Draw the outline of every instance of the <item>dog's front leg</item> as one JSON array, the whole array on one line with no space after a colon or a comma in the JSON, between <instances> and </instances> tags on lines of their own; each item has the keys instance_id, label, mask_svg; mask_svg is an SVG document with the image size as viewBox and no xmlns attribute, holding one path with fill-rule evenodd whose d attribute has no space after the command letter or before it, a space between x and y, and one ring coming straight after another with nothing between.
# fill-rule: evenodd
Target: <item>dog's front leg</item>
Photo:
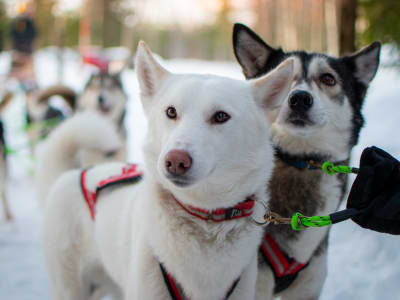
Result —
<instances>
[{"instance_id":1,"label":"dog's front leg","mask_svg":"<svg viewBox=\"0 0 400 300\"><path fill-rule=\"evenodd\" d=\"M6 191L6 184L5 182L2 188L2 194L1 196L3 204L4 214L7 221L11 221L13 219L11 214L9 208L7 200Z\"/></svg>"},{"instance_id":2,"label":"dog's front leg","mask_svg":"<svg viewBox=\"0 0 400 300\"><path fill-rule=\"evenodd\" d=\"M153 254L152 250L147 243L141 240L140 245L137 250L137 254L131 261L129 269L129 278L125 281L126 285L124 288L124 300L137 300L141 299L156 300L161 300L170 299L170 295L162 275L159 263Z\"/></svg>"},{"instance_id":3,"label":"dog's front leg","mask_svg":"<svg viewBox=\"0 0 400 300\"><path fill-rule=\"evenodd\" d=\"M281 293L281 300L290 300L294 299L303 300L318 300L320 296L327 274L327 253L324 249L323 253L313 256L313 258L310 262L309 266L301 272L298 277L294 282L292 287Z\"/></svg>"},{"instance_id":4,"label":"dog's front leg","mask_svg":"<svg viewBox=\"0 0 400 300\"><path fill-rule=\"evenodd\" d=\"M241 300L245 299L247 300L256 299L255 294L257 275L257 254L252 259L250 263L244 270L241 275L238 283L232 294L229 298L229 300Z\"/></svg>"},{"instance_id":5,"label":"dog's front leg","mask_svg":"<svg viewBox=\"0 0 400 300\"><path fill-rule=\"evenodd\" d=\"M273 274L271 270L267 265L263 264L259 266L257 280L256 291L256 295L255 299L258 300L272 300L273 298L273 293L275 282L275 280Z\"/></svg>"}]
</instances>

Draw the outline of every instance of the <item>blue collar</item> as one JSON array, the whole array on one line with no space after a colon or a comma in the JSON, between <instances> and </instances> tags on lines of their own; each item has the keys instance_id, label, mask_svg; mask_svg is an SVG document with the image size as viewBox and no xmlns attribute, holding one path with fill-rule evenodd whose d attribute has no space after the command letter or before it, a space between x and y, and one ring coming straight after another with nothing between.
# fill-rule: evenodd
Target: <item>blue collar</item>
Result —
<instances>
[{"instance_id":1,"label":"blue collar","mask_svg":"<svg viewBox=\"0 0 400 300\"><path fill-rule=\"evenodd\" d=\"M314 170L318 169L318 168L312 165L310 165L308 161L293 161L289 163L285 161L285 163L287 163L292 166L298 169L303 169Z\"/></svg>"},{"instance_id":2,"label":"blue collar","mask_svg":"<svg viewBox=\"0 0 400 300\"><path fill-rule=\"evenodd\" d=\"M275 147L275 151L276 157L285 163L300 170L314 170L321 169L318 167L310 164L312 160L312 162L318 163L322 164L322 162L326 160L321 156L319 155L312 155L302 156L292 155L282 151L281 149Z\"/></svg>"}]
</instances>

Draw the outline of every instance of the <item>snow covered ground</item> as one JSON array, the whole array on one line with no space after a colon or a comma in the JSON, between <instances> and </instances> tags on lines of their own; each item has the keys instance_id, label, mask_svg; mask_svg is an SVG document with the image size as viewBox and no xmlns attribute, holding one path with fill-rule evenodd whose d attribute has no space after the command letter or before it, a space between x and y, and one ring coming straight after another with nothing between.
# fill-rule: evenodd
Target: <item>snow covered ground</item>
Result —
<instances>
[{"instance_id":1,"label":"snow covered ground","mask_svg":"<svg viewBox=\"0 0 400 300\"><path fill-rule=\"evenodd\" d=\"M40 230L41 214L35 199L34 187L30 173L32 162L23 150L19 155L11 157L12 172L8 184L9 201L16 222L8 224L0 218L0 300L43 300L50 299L48 288L48 279L44 264L40 243ZM329 260L329 270L321 300L332 300L362 299L366 300L385 299L400 299L398 282L400 277L400 237L379 234L361 229L349 221L334 226L330 237ZM399 117L397 102L400 94L400 74L396 71L382 68L372 84L363 111L368 122L362 132L359 146L354 149L352 159L353 165L357 165L361 151L367 146L376 145L385 149L395 156L400 158L400 139L397 133ZM138 98L138 89L134 71L124 71L123 78L126 91L130 97L127 124L129 131L130 161L143 161L140 148L146 129L145 121ZM177 72L211 73L238 78L242 78L238 65L233 63L192 61L188 60L172 60L164 62L167 68ZM46 86L56 82L58 69L55 60L54 48L39 51L35 58L38 81L41 86ZM64 54L65 63L62 77L64 82L79 91L87 78L89 71L81 66L77 55L71 51ZM26 138L21 134L23 103L23 96L20 92L17 100L7 112L8 135L15 147L24 143ZM0 79L5 72L10 59L6 53L0 56Z\"/></svg>"}]
</instances>

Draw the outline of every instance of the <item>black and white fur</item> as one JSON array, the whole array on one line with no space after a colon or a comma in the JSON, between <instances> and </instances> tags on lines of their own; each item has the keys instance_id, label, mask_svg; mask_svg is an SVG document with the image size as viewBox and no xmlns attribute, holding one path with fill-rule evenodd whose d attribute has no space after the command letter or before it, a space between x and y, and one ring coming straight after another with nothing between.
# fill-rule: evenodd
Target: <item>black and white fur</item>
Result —
<instances>
[{"instance_id":1,"label":"black and white fur","mask_svg":"<svg viewBox=\"0 0 400 300\"><path fill-rule=\"evenodd\" d=\"M233 44L236 57L242 67L246 79L256 78L267 73L288 57L294 57L294 77L289 94L281 106L267 115L272 123L271 132L272 141L277 150L275 170L269 185L271 196L270 209L284 216L291 216L296 210L306 215L326 215L336 210L345 193L346 181L344 176L329 176L317 170L300 170L283 161L292 160L304 161L306 160L342 162L348 160L353 146L357 144L359 133L364 123L361 110L368 86L375 75L379 64L380 42L375 42L353 54L337 58L320 53L310 53L303 51L286 52L281 49L276 49L268 45L249 28L241 24L236 24L233 33ZM318 299L326 276L326 249L328 237L328 229L324 228L312 229L301 232L293 232L287 225L275 226L271 225L266 229L274 238L283 250L301 262L310 262L309 266L301 272L291 287L281 293L281 299ZM257 299L269 299L273 298L272 271L261 261L257 286Z\"/></svg>"},{"instance_id":2,"label":"black and white fur","mask_svg":"<svg viewBox=\"0 0 400 300\"><path fill-rule=\"evenodd\" d=\"M124 119L126 110L127 96L124 91L121 79L121 73L112 74L108 72L100 72L98 73L92 74L78 100L78 110L94 109L100 112L113 121L118 127L121 136L125 136Z\"/></svg>"},{"instance_id":3,"label":"black and white fur","mask_svg":"<svg viewBox=\"0 0 400 300\"><path fill-rule=\"evenodd\" d=\"M124 122L127 96L123 88L120 73L112 74L108 72L99 72L91 75L82 92L78 94L69 87L61 85L55 85L31 93L27 98L27 119L28 123L32 123L44 121L55 118L59 118L60 122L69 117L76 111L91 110L96 110L111 120L118 126L121 137L125 138L126 134L123 122ZM45 131L33 132L32 139L42 138L47 136L53 128L49 128ZM66 105L53 106L53 101L54 97L61 97L64 101Z\"/></svg>"},{"instance_id":4,"label":"black and white fur","mask_svg":"<svg viewBox=\"0 0 400 300\"><path fill-rule=\"evenodd\" d=\"M64 120L73 114L76 109L77 96L74 90L64 85L55 85L33 91L26 95L26 117L27 125L29 125L27 133L32 145L35 145L40 140L47 137L48 134ZM52 122L54 126L41 126L41 124L46 122ZM57 107L54 104L56 96L59 101Z\"/></svg>"}]
</instances>

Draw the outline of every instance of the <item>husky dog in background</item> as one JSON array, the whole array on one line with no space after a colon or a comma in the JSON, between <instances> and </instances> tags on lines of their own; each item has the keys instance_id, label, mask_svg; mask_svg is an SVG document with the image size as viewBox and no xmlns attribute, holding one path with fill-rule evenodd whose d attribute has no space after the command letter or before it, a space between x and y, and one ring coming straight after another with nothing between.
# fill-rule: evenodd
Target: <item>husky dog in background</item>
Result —
<instances>
[{"instance_id":1,"label":"husky dog in background","mask_svg":"<svg viewBox=\"0 0 400 300\"><path fill-rule=\"evenodd\" d=\"M191 299L226 299L229 290L229 300L254 299L257 270L257 252L263 229L254 225L249 216L236 206L254 204L254 199L268 203L268 195L265 191L265 181L271 174L273 167L273 149L269 140L269 124L265 114L280 103L287 93L292 79L292 59L286 62L266 76L246 82L210 75L172 74L158 64L145 44L140 42L136 62L142 102L149 126L144 148L145 162L145 177L138 184L102 191L97 199L93 220L80 187L85 185L89 191L94 191L99 181L121 171L122 165L102 165L83 172L77 170L67 173L55 183L48 196L44 224L44 246L51 280L53 299L92 299L106 282L114 282L122 292L124 299L167 299L171 297L167 284L173 277L185 296Z\"/></svg>"},{"instance_id":2,"label":"husky dog in background","mask_svg":"<svg viewBox=\"0 0 400 300\"><path fill-rule=\"evenodd\" d=\"M77 111L93 110L99 112L114 123L117 127L119 136L123 141L127 138L123 122L124 120L127 97L123 90L121 81L120 74L111 74L107 72L102 72L92 75L80 96L76 92L66 86L58 85L52 86L34 93L29 97L27 106L28 110L27 120L29 125L28 135L33 145L43 139L63 121L71 116ZM54 97L61 97L67 105L63 107L56 107L50 104ZM119 148L118 156L118 160L125 161L126 153L125 145ZM39 123L36 127L35 124Z\"/></svg>"},{"instance_id":3,"label":"husky dog in background","mask_svg":"<svg viewBox=\"0 0 400 300\"><path fill-rule=\"evenodd\" d=\"M37 159L35 176L38 198L43 204L51 186L62 173L72 169L90 166L94 164L117 160L116 155L122 146L122 142L119 136L116 126L107 118L101 114L95 111L79 112L59 125L56 129L49 134L48 138L38 145L36 151Z\"/></svg>"},{"instance_id":4,"label":"husky dog in background","mask_svg":"<svg viewBox=\"0 0 400 300\"><path fill-rule=\"evenodd\" d=\"M91 76L82 93L79 97L78 104L78 110L94 109L99 111L113 121L118 127L121 136L125 136L125 129L123 124L126 109L127 97L123 89L120 73L115 74L111 74L108 72L99 72Z\"/></svg>"},{"instance_id":5,"label":"husky dog in background","mask_svg":"<svg viewBox=\"0 0 400 300\"><path fill-rule=\"evenodd\" d=\"M75 91L63 85L54 85L41 90L32 91L27 96L27 104L26 119L28 127L28 136L32 145L36 144L40 140L46 138L49 133L58 125L68 117L72 115L75 112L77 104L77 97ZM53 100L57 97L61 98L62 101L58 103L58 107L53 105Z\"/></svg>"},{"instance_id":6,"label":"husky dog in background","mask_svg":"<svg viewBox=\"0 0 400 300\"><path fill-rule=\"evenodd\" d=\"M96 110L109 119L117 126L118 133L123 143L115 157L120 161L126 160L126 130L124 125L124 121L126 112L127 96L124 91L121 79L121 73L112 74L107 71L101 71L103 72L96 73L91 76L82 93L78 99L78 111L89 110Z\"/></svg>"},{"instance_id":7,"label":"husky dog in background","mask_svg":"<svg viewBox=\"0 0 400 300\"><path fill-rule=\"evenodd\" d=\"M241 24L235 24L233 38L234 51L247 79L257 78L271 71L284 60L290 57L294 59L294 77L287 97L280 107L268 113L268 118L272 124L271 131L272 141L276 151L276 165L269 186L271 195L270 210L286 217L296 212L300 212L306 215L325 215L335 211L345 195L346 187L346 176L329 176L318 170L310 170L308 164L310 160L319 163L329 160L335 163L348 164L352 147L357 144L359 133L364 123L361 110L369 83L374 77L379 64L380 42L375 42L353 54L337 58L318 53L308 53L303 51L285 52L281 49L275 49L269 46L249 28ZM287 274L279 273L280 261L275 261L275 267L269 268L266 263L271 264L261 250L257 288L257 299L272 299L273 293L281 295L281 299L318 299L326 276L326 269L328 234L328 228L312 229L300 232L293 232L289 226L284 225L274 226L266 227L266 238L271 238L285 256L303 265L303 270L293 275L289 269ZM275 285L271 284L275 277Z\"/></svg>"}]
</instances>

